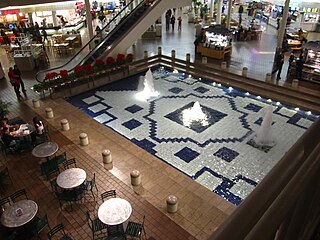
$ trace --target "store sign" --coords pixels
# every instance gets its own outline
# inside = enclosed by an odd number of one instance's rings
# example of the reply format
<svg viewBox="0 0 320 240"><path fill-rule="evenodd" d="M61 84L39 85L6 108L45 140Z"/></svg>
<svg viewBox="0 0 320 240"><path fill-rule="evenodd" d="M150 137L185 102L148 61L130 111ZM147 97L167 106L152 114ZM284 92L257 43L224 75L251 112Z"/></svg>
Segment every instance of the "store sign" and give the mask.
<svg viewBox="0 0 320 240"><path fill-rule="evenodd" d="M84 3L82 2L76 2L76 7L77 9L81 9L84 8Z"/></svg>
<svg viewBox="0 0 320 240"><path fill-rule="evenodd" d="M15 14L19 14L20 11L17 9L12 9L10 10L1 10L0 12L0 16L3 16L11 14L11 15Z"/></svg>

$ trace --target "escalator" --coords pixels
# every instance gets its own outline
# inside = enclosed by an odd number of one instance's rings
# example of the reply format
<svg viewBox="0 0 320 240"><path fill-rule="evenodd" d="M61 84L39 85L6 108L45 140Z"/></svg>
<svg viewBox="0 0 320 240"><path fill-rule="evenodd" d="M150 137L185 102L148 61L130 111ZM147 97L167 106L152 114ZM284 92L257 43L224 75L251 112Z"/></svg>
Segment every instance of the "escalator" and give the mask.
<svg viewBox="0 0 320 240"><path fill-rule="evenodd" d="M103 28L100 34L96 35L85 45L67 62L61 66L45 70L39 71L36 75L36 80L40 82L44 80L46 74L52 72L58 72L61 70L66 70L70 73L76 66L90 64L94 63L96 59L100 58L103 59L110 55L114 55L118 53L124 53L142 34L145 31L150 27L150 23L154 22L169 8L185 6L191 4L191 0L181 0L177 1L167 0L155 0L152 5L145 4L144 0L133 0L128 4L105 26ZM99 43L95 44L98 37L100 38Z"/></svg>

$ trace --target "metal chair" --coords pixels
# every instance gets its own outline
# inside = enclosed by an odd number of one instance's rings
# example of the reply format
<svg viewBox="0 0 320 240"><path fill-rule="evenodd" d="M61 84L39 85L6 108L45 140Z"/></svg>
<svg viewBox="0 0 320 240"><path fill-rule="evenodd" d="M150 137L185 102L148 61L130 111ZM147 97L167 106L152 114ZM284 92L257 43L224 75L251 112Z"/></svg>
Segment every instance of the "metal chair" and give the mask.
<svg viewBox="0 0 320 240"><path fill-rule="evenodd" d="M40 234L47 226L50 230L50 228L48 220L47 214L44 215L46 216L41 217L37 216L29 223L27 224L26 229L30 238L35 237L33 236L38 236L38 238L40 238Z"/></svg>
<svg viewBox="0 0 320 240"><path fill-rule="evenodd" d="M7 207L11 205L11 201L9 197L5 197L5 198L0 199L0 208L4 211Z"/></svg>
<svg viewBox="0 0 320 240"><path fill-rule="evenodd" d="M64 229L64 225L63 224L59 224L54 227L48 232L48 236L49 240L52 240L54 236L55 239L64 240L72 240L72 238L66 233Z"/></svg>
<svg viewBox="0 0 320 240"><path fill-rule="evenodd" d="M96 218L92 219L89 212L86 212L86 215L88 222L89 227L92 233L93 240L94 238L95 240L95 236L100 233L105 229L107 229L107 225L102 222L101 222L99 218Z"/></svg>
<svg viewBox="0 0 320 240"><path fill-rule="evenodd" d="M52 159L45 162L44 162L40 165L41 171L42 173L46 175L48 181L49 180L50 180L51 175L58 175L60 172L57 161L56 159Z"/></svg>
<svg viewBox="0 0 320 240"><path fill-rule="evenodd" d="M76 165L76 159L74 158L67 160L63 162L64 169L68 169L69 167L70 166L74 164L74 167L78 167Z"/></svg>
<svg viewBox="0 0 320 240"><path fill-rule="evenodd" d="M25 189L21 189L19 190L14 193L10 195L10 198L12 202L15 202L16 199L21 197L22 196L26 199L28 199L26 190Z"/></svg>
<svg viewBox="0 0 320 240"><path fill-rule="evenodd" d="M8 179L10 180L11 184L13 183L9 173L8 167L3 168L0 172L0 184L1 184L7 180Z"/></svg>
<svg viewBox="0 0 320 240"><path fill-rule="evenodd" d="M111 197L116 198L116 190L111 190L107 191L101 194L101 198L103 202L106 198L107 198Z"/></svg>
<svg viewBox="0 0 320 240"><path fill-rule="evenodd" d="M54 156L51 160L57 161L56 162L58 165L63 164L66 160L67 162L67 159L66 152L63 152L62 154Z"/></svg>
<svg viewBox="0 0 320 240"><path fill-rule="evenodd" d="M95 174L94 172L92 180L87 180L85 181L83 186L85 191L87 192L89 191L91 192L94 199L95 201L95 198L93 190L95 188L97 192L98 195L98 189L96 185Z"/></svg>
<svg viewBox="0 0 320 240"><path fill-rule="evenodd" d="M143 220L142 223L140 223L129 221L126 228L125 235L130 237L133 238L137 238L141 239L142 235L142 230L144 233L145 239L146 237L146 233L144 228L145 216L143 216Z"/></svg>

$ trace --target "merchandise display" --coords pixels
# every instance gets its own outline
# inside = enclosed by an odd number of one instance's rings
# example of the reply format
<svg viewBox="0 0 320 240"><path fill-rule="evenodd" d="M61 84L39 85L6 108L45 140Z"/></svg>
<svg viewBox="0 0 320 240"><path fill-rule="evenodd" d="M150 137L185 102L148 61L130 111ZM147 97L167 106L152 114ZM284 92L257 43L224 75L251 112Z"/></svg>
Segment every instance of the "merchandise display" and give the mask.
<svg viewBox="0 0 320 240"><path fill-rule="evenodd" d="M306 61L303 67L302 75L302 79L304 80L315 81L319 83L320 83L320 50L318 51L316 51L309 49ZM318 42L319 46L320 48L320 42Z"/></svg>

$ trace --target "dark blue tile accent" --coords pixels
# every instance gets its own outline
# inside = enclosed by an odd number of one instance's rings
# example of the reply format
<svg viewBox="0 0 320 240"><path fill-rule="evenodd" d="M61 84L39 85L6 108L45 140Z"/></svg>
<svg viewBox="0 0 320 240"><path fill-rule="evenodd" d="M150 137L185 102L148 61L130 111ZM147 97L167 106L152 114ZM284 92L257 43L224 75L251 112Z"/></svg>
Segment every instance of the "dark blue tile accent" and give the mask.
<svg viewBox="0 0 320 240"><path fill-rule="evenodd" d="M127 110L128 112L135 113L143 109L143 108L138 105L134 104L135 105L130 106L124 109Z"/></svg>
<svg viewBox="0 0 320 240"><path fill-rule="evenodd" d="M202 132L214 124L218 122L222 119L228 115L224 113L223 113L205 106L201 105L202 110L206 115L207 117L208 125L203 126L201 122L202 121L193 121L189 127L189 128L198 133ZM165 117L183 126L184 126L182 112L187 109L191 108L194 104L194 102L192 102L179 109L171 113L166 115Z"/></svg>
<svg viewBox="0 0 320 240"><path fill-rule="evenodd" d="M230 162L234 159L239 155L239 153L233 150L226 147L224 147L220 148L215 154L214 152L214 156L216 156L228 162Z"/></svg>
<svg viewBox="0 0 320 240"><path fill-rule="evenodd" d="M122 125L131 130L136 128L140 126L141 124L142 126L142 123L134 119L132 119L124 123L122 123Z"/></svg>
<svg viewBox="0 0 320 240"><path fill-rule="evenodd" d="M178 87L175 87L168 90L169 91L173 93L178 94L184 90Z"/></svg>
<svg viewBox="0 0 320 240"><path fill-rule="evenodd" d="M134 138L134 139L131 140L132 142L145 150L150 153L154 155L156 155L157 152L153 149L156 145L157 144L155 144L150 141L146 139L138 140Z"/></svg>
<svg viewBox="0 0 320 240"><path fill-rule="evenodd" d="M178 157L187 163L191 162L194 159L198 156L199 156L199 153L187 147L185 147L178 152L174 154L174 155Z"/></svg>
<svg viewBox="0 0 320 240"><path fill-rule="evenodd" d="M260 119L257 119L254 123L258 125L261 125L263 120L263 118L258 118ZM274 123L276 122L272 122L272 126Z"/></svg>
<svg viewBox="0 0 320 240"><path fill-rule="evenodd" d="M259 112L262 108L262 107L251 103L247 105L244 107L244 108L248 110L250 110L254 112Z"/></svg>
<svg viewBox="0 0 320 240"><path fill-rule="evenodd" d="M206 93L206 92L210 90L208 89L203 87L199 87L193 90L196 91L200 93Z"/></svg>

